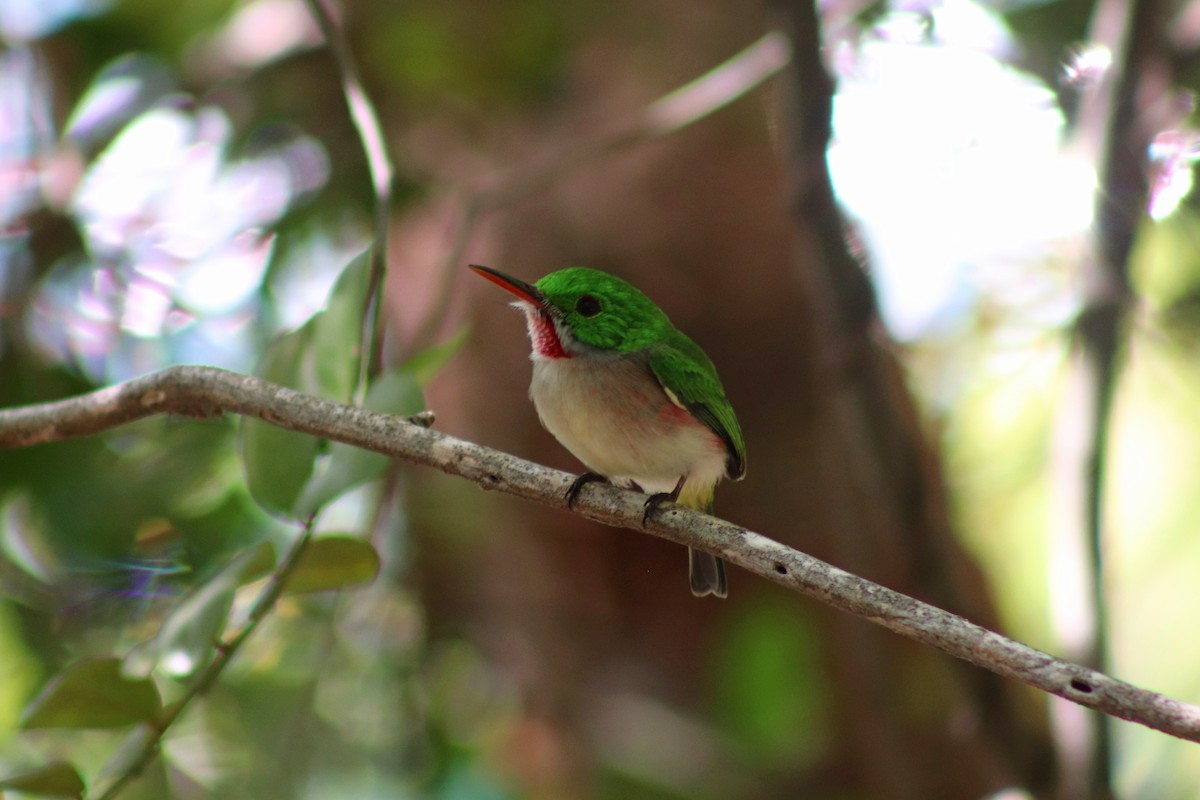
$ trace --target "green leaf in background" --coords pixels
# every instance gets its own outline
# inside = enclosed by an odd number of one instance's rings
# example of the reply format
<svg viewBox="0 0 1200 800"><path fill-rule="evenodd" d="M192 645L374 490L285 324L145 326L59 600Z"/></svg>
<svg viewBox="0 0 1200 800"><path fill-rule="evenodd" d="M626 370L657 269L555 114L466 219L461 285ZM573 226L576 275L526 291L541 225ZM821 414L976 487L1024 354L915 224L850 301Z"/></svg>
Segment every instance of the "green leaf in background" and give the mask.
<svg viewBox="0 0 1200 800"><path fill-rule="evenodd" d="M324 397L346 403L352 399L359 374L366 294L370 276L371 248L369 247L350 261L334 285L325 309L311 320L316 328L313 343L316 377L320 393Z"/></svg>
<svg viewBox="0 0 1200 800"><path fill-rule="evenodd" d="M440 778L439 784L433 796L441 800L510 800L517 796L514 791L505 785L503 779L495 773L485 761L460 755L453 760Z"/></svg>
<svg viewBox="0 0 1200 800"><path fill-rule="evenodd" d="M103 783L118 776L127 771L138 761L142 758L145 747L156 734L153 728L145 724L140 724L124 736L113 752L108 758L93 779L93 785L97 794L101 791L101 787ZM140 779L145 780L146 776L144 772Z"/></svg>
<svg viewBox="0 0 1200 800"><path fill-rule="evenodd" d="M297 517L305 518L348 490L381 476L386 468L389 460L387 456L342 443L332 443L328 457L306 485L295 505ZM373 381L364 400L364 406L367 410L404 416L415 414L424 409L424 396L416 380L408 370L386 372Z"/></svg>
<svg viewBox="0 0 1200 800"><path fill-rule="evenodd" d="M22 722L22 728L115 728L153 719L161 711L161 699L153 682L145 678L130 678L123 674L121 660L113 656L76 662L59 673L27 707Z"/></svg>
<svg viewBox="0 0 1200 800"><path fill-rule="evenodd" d="M264 541L258 543L250 550L241 554L237 560L227 569L237 569L236 575L239 586L246 585L269 575L275 567L278 560L274 546L270 542Z"/></svg>
<svg viewBox="0 0 1200 800"><path fill-rule="evenodd" d="M334 590L369 583L377 576L380 568L380 557L371 544L353 536L339 534L324 536L311 542L301 557L285 586L285 594L295 594Z"/></svg>
<svg viewBox="0 0 1200 800"><path fill-rule="evenodd" d="M366 409L377 412L406 416L418 413L424 408L424 396L418 381L410 370L403 369L384 373L376 378L370 385L363 404Z"/></svg>
<svg viewBox="0 0 1200 800"><path fill-rule="evenodd" d="M402 367L403 371L413 374L419 385L425 387L450 359L456 354L466 340L469 332L469 328L464 327L444 341L417 353L407 360Z"/></svg>
<svg viewBox="0 0 1200 800"><path fill-rule="evenodd" d="M273 547L266 541L243 552L213 578L195 588L169 615L146 651L131 654L129 670L142 674L157 665L168 675L178 678L190 676L209 662L226 624L235 593L239 586L256 579L270 570L275 560Z"/></svg>
<svg viewBox="0 0 1200 800"><path fill-rule="evenodd" d="M290 517L296 500L311 474L320 443L315 437L286 430L257 419L243 417L240 437L241 453L249 490L254 499L266 510ZM302 390L305 386L305 369L311 354L310 346L314 328L311 321L301 328L277 338L268 347L257 372L261 378L289 387Z"/></svg>
<svg viewBox="0 0 1200 800"><path fill-rule="evenodd" d="M820 633L811 617L800 605L764 596L746 603L726 622L715 660L715 692L726 733L761 765L816 763L828 745L828 738L813 735L813 731L827 730L831 713L825 662L820 651Z"/></svg>
<svg viewBox="0 0 1200 800"><path fill-rule="evenodd" d="M0 780L0 790L12 790L34 795L64 797L82 797L86 787L78 771L72 764L65 762L52 762L41 767Z"/></svg>

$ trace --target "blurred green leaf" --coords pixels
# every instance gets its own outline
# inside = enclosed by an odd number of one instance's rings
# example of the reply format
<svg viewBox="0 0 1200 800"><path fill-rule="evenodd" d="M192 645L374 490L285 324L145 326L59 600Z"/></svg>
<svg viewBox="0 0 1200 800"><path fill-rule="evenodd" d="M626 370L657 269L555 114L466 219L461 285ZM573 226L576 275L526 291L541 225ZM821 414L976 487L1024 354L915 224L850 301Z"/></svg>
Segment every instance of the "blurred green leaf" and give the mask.
<svg viewBox="0 0 1200 800"><path fill-rule="evenodd" d="M52 762L41 767L0 780L0 790L8 789L30 794L48 796L81 797L86 787L77 769L69 762Z"/></svg>
<svg viewBox="0 0 1200 800"><path fill-rule="evenodd" d="M459 350L467 338L470 328L464 327L443 342L432 346L414 355L403 364L402 370L412 374L421 387L426 386L442 368Z"/></svg>
<svg viewBox="0 0 1200 800"><path fill-rule="evenodd" d="M1130 266L1131 276L1140 297L1153 307L1169 309L1181 303L1191 303L1194 309L1194 299L1200 292L1200 253L1194 245L1200 236L1200 216L1186 207L1162 220L1144 222L1138 234Z"/></svg>
<svg viewBox="0 0 1200 800"><path fill-rule="evenodd" d="M261 579L271 573L277 562L277 557L274 546L269 542L260 542L251 549L240 556L229 569L237 568L237 579L239 587Z"/></svg>
<svg viewBox="0 0 1200 800"><path fill-rule="evenodd" d="M297 515L303 519L348 490L381 476L386 468L389 460L387 456L360 448L340 443L332 443L328 458L308 483L295 505ZM406 416L417 413L424 408L424 397L419 385L407 370L385 372L372 383L364 400L364 407L371 411Z"/></svg>
<svg viewBox="0 0 1200 800"><path fill-rule="evenodd" d="M243 418L240 439L242 458L249 490L256 501L269 511L290 516L296 500L311 475L320 441L312 436L286 430L257 419ZM292 388L303 389L306 363L309 356L314 328L311 321L301 328L278 338L269 345L257 372L264 379Z"/></svg>
<svg viewBox="0 0 1200 800"><path fill-rule="evenodd" d="M743 606L724 633L724 640L717 652L717 696L727 731L762 763L812 763L820 757L827 743L822 737L814 737L811 731L827 729L829 715L828 680L820 650L821 637L810 616L795 604L761 599Z"/></svg>
<svg viewBox="0 0 1200 800"><path fill-rule="evenodd" d="M115 728L153 719L161 711L161 699L153 682L145 678L130 678L123 674L121 660L113 656L76 662L55 676L41 693L27 706L22 723L22 728Z"/></svg>
<svg viewBox="0 0 1200 800"><path fill-rule="evenodd" d="M494 773L486 762L482 760L459 756L451 761L440 779L440 784L435 791L434 797L446 800L508 800L517 796L512 790L505 786L501 778Z"/></svg>
<svg viewBox="0 0 1200 800"><path fill-rule="evenodd" d="M376 378L369 388L363 404L366 409L377 412L406 416L418 413L424 408L424 398L418 378L407 367L400 370L386 372Z"/></svg>
<svg viewBox="0 0 1200 800"><path fill-rule="evenodd" d="M268 380L342 402L351 400L359 373L359 353L366 294L370 273L370 247L351 260L334 285L326 309L312 318L305 326L272 342L257 373ZM313 468L320 443L316 438L271 426L259 420L246 419L242 428L242 451L250 492L265 509L294 518L303 518L340 493L381 473L387 461L349 453L352 448L334 446L342 455L314 481Z"/></svg>
<svg viewBox="0 0 1200 800"><path fill-rule="evenodd" d="M145 746L155 735L154 729L145 724L140 724L123 737L121 741L93 779L94 785L122 774L132 768L142 756Z"/></svg>
<svg viewBox="0 0 1200 800"><path fill-rule="evenodd" d="M137 654L137 663L131 663L130 669L139 672L157 665L167 674L177 678L189 676L208 663L215 652L218 640L224 629L237 588L269 571L275 560L273 548L267 541L242 553L212 579L194 589L166 619L148 651Z"/></svg>
<svg viewBox="0 0 1200 800"><path fill-rule="evenodd" d="M369 583L377 576L380 568L380 557L370 543L349 535L330 535L314 540L301 556L285 587L285 593L295 594L334 590Z"/></svg>
<svg viewBox="0 0 1200 800"><path fill-rule="evenodd" d="M566 5L545 0L517 0L513 2L467 5L424 0L399 4L375 26L363 32L362 47L365 68L372 74L385 75L415 103L445 102L445 97L468 98L471 103L485 100L503 105L535 102L561 86L570 50L567 22L573 15L563 13ZM601 8L609 4L584 4Z"/></svg>
<svg viewBox="0 0 1200 800"><path fill-rule="evenodd" d="M322 396L342 402L349 402L353 396L359 373L366 297L370 274L372 248L368 247L349 262L336 282L324 311L312 319L315 326L314 350L316 378Z"/></svg>

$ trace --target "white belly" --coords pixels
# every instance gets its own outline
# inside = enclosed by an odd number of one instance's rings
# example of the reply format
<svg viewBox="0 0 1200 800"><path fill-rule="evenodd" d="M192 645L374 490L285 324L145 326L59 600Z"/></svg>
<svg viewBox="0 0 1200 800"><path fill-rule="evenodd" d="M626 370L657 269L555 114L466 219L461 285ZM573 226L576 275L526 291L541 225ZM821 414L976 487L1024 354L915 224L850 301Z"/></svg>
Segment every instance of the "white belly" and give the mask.
<svg viewBox="0 0 1200 800"><path fill-rule="evenodd" d="M680 478L686 476L685 495L704 494L725 475L726 451L723 441L703 423L671 401L653 377L636 361L622 356L590 355L571 358L534 358L530 394L543 425L590 470L618 483L634 481L649 493L672 491Z"/></svg>

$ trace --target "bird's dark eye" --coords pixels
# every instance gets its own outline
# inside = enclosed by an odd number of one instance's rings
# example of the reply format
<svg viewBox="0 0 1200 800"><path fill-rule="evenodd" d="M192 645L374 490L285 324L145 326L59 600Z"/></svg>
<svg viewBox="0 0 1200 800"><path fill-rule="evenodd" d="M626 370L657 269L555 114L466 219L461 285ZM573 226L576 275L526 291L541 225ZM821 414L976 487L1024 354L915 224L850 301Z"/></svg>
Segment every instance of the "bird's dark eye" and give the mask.
<svg viewBox="0 0 1200 800"><path fill-rule="evenodd" d="M575 310L583 316L589 318L597 316L601 312L602 308L599 299L592 295L588 294L584 294L576 302Z"/></svg>

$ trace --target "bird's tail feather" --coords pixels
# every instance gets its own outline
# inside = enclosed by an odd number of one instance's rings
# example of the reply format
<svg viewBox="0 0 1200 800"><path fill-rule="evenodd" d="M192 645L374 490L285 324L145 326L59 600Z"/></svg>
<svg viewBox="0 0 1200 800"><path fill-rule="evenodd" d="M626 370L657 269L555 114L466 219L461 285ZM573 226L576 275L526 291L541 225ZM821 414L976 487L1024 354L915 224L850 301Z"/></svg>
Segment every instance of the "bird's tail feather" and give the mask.
<svg viewBox="0 0 1200 800"><path fill-rule="evenodd" d="M689 548L689 580L692 593L698 597L713 595L720 598L726 598L728 593L726 573L724 562L719 558L706 552ZM714 487L701 487L691 492L687 491L690 487L685 484L679 499L679 503L713 514Z"/></svg>
<svg viewBox="0 0 1200 800"><path fill-rule="evenodd" d="M691 592L699 598L710 594L722 598L727 597L728 591L726 573L723 560L708 553L689 548L689 577Z"/></svg>

